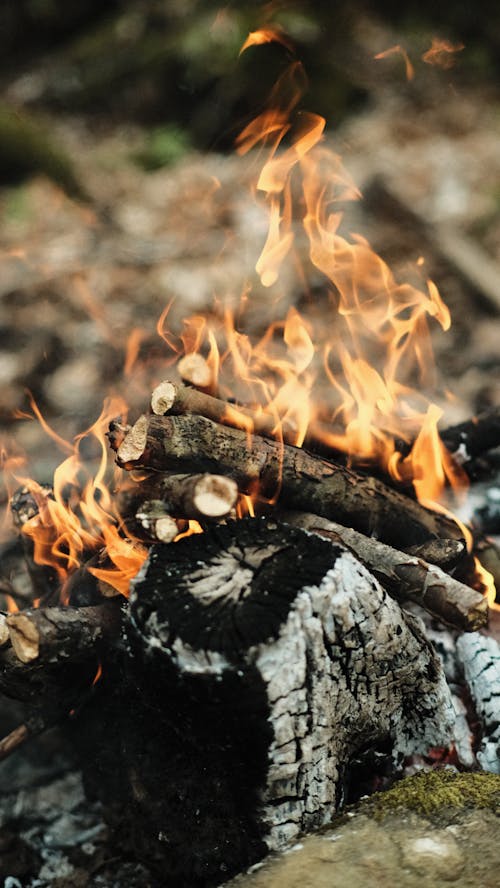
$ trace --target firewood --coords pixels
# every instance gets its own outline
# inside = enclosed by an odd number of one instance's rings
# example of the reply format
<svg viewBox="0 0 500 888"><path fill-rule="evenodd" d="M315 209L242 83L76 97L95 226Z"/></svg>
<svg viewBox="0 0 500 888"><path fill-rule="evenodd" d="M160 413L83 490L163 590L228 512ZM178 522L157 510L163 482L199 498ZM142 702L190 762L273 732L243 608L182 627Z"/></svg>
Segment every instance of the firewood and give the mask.
<svg viewBox="0 0 500 888"><path fill-rule="evenodd" d="M49 728L54 726L55 722L47 722L45 718L40 714L36 714L27 717L26 722L14 729L0 741L0 762L8 757L31 737L41 733Z"/></svg>
<svg viewBox="0 0 500 888"><path fill-rule="evenodd" d="M142 503L135 515L136 519L146 533L150 540L155 539L161 542L168 543L172 542L179 533L179 529L176 521L168 512L164 502L160 500L147 500Z"/></svg>
<svg viewBox="0 0 500 888"><path fill-rule="evenodd" d="M448 742L453 719L449 693L438 658L413 617L403 611L350 552L313 534L256 518L210 526L206 533L181 540L172 547L154 546L131 592L128 634L136 656L121 673L131 668L128 685L109 682L103 690L111 696L95 700L91 717L97 756L87 757L86 781L114 814L114 827L121 836L132 826L141 855L157 861L165 884L218 885L222 866L225 878L263 857L266 851L283 847L305 831L330 821L340 804L350 760L363 749L384 750L396 758ZM192 830L196 830L196 854L192 854ZM147 730L149 753L141 755ZM134 793L133 811L126 800Z"/></svg>
<svg viewBox="0 0 500 888"><path fill-rule="evenodd" d="M213 383L213 375L209 365L205 358L200 353L192 353L183 356L179 361L177 365L177 370L183 382L194 387L205 391L210 389Z"/></svg>
<svg viewBox="0 0 500 888"><path fill-rule="evenodd" d="M6 621L14 654L23 663L27 664L34 660L41 662L52 663L77 659L84 659L104 641L116 636L119 632L121 619L121 608L112 603L105 603L97 606L76 608L72 607L53 607L30 609L7 616Z"/></svg>
<svg viewBox="0 0 500 888"><path fill-rule="evenodd" d="M27 740L30 735L30 733L26 725L22 724L11 732L0 741L0 761L6 758L21 745Z"/></svg>
<svg viewBox="0 0 500 888"><path fill-rule="evenodd" d="M113 449L117 449L120 445L132 427L128 424L122 423L120 419L115 419L110 422L107 435L110 445Z"/></svg>
<svg viewBox="0 0 500 888"><path fill-rule="evenodd" d="M448 573L467 557L467 548L464 541L449 539L433 539L421 544L405 549L406 554L414 556L443 569Z"/></svg>
<svg viewBox="0 0 500 888"><path fill-rule="evenodd" d="M31 489L25 486L19 488L13 495L10 502L10 509L13 522L20 535L26 567L30 578L33 592L33 598L39 599L42 605L56 604L59 600L60 586L57 571L48 563L42 563L35 561L34 554L35 549L34 542L29 534L22 529L40 520L40 512L46 517L46 500L53 497L52 488L48 485L38 485L38 489ZM47 530L47 557L52 546L51 530Z"/></svg>
<svg viewBox="0 0 500 888"><path fill-rule="evenodd" d="M220 425L200 416L153 416L140 416L117 451L117 463L126 468L141 466L163 471L183 472L218 469L235 481L243 493L258 493L262 498L279 499L280 504L293 509L308 510L327 518L348 524L361 532L372 535L397 548L404 548L435 537L462 539L462 532L453 520L429 509L395 491L376 479L360 475L344 467L311 455L306 451Z"/></svg>
<svg viewBox="0 0 500 888"><path fill-rule="evenodd" d="M166 379L156 387L151 396L151 409L155 415L164 415L168 413L175 415L198 415L232 428L243 429L268 438L283 440L287 443L295 443L297 436L297 428L288 421L281 421L276 414L240 405L231 404L211 395ZM304 441L304 447L321 452L327 452L331 449L324 443L331 429L318 421L312 421L308 429Z"/></svg>
<svg viewBox="0 0 500 888"><path fill-rule="evenodd" d="M345 546L361 561L391 594L401 603L411 599L440 620L460 630L475 631L485 626L488 618L487 599L480 593L453 578L435 565L427 563L420 558L413 557L346 527L311 514L301 513L284 513L283 518L294 525L319 534Z"/></svg>
<svg viewBox="0 0 500 888"><path fill-rule="evenodd" d="M487 451L500 446L500 407L493 407L464 422L440 431L440 438L457 461L462 464L466 464Z"/></svg>
<svg viewBox="0 0 500 888"><path fill-rule="evenodd" d="M229 515L236 503L238 495L238 489L236 483L230 478L220 475L206 473L189 475L171 475L155 472L142 482L137 485L137 495L149 497L162 501L168 513L177 517L200 520L220 519Z"/></svg>

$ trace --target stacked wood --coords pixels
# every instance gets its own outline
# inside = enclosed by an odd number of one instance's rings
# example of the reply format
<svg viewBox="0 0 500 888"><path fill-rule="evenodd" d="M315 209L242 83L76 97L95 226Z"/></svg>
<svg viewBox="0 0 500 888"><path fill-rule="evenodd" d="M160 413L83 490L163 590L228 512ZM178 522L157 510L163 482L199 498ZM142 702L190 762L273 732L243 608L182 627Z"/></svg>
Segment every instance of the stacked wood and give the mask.
<svg viewBox="0 0 500 888"><path fill-rule="evenodd" d="M389 544L402 547L423 542L431 537L462 540L462 532L456 523L445 515L429 510L374 478L361 475L335 463L313 456L304 450L255 435L248 436L244 431L223 426L201 416L144 416L138 419L117 450L117 462L125 468L143 467L160 471L185 472L217 469L235 481L240 491L249 494L258 492L260 497L276 500L290 508L311 511L326 518L348 524L361 532L376 536Z"/></svg>
<svg viewBox="0 0 500 888"><path fill-rule="evenodd" d="M391 593L401 603L411 599L441 620L463 631L475 631L486 625L488 608L486 598L480 593L456 580L434 564L429 564L420 558L400 552L372 538L367 537L351 529L314 515L301 513L284 513L284 519L294 525L317 533L343 545L352 552Z"/></svg>

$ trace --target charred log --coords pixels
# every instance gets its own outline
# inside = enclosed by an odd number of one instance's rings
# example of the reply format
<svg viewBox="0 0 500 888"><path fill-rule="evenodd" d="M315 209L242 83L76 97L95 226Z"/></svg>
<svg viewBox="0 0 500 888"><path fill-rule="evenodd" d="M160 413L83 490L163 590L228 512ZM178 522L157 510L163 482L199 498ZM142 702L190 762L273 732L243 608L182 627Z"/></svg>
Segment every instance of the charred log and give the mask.
<svg viewBox="0 0 500 888"><path fill-rule="evenodd" d="M494 407L481 413L476 417L441 431L440 438L450 452L459 463L466 464L487 451L500 446L500 407Z"/></svg>
<svg viewBox="0 0 500 888"><path fill-rule="evenodd" d="M344 546L356 556L400 603L411 599L437 618L462 631L477 631L488 622L488 606L486 597L450 576L438 567L427 563L420 558L400 552L376 540L367 537L351 529L310 514L298 513L284 514L284 519L292 524L322 535Z"/></svg>
<svg viewBox="0 0 500 888"><path fill-rule="evenodd" d="M407 554L421 559L426 562L437 566L448 572L454 570L467 556L467 549L464 541L449 539L434 539L418 545L410 547L405 550Z"/></svg>
<svg viewBox="0 0 500 888"><path fill-rule="evenodd" d="M476 712L480 720L482 737L477 756L478 761L482 768L500 774L500 646L496 640L476 633L465 639L460 638L457 642L457 656Z"/></svg>
<svg viewBox="0 0 500 888"><path fill-rule="evenodd" d="M118 449L117 462L126 468L141 466L162 471L210 471L217 468L236 482L240 490L247 493L258 492L264 498L278 498L281 504L291 508L311 511L326 518L348 524L361 532L374 536L391 545L402 548L436 537L462 539L462 533L454 521L443 515L427 509L388 487L376 479L359 475L346 468L311 455L303 450L253 435L250 440L244 432L219 425L201 416L141 416Z"/></svg>
<svg viewBox="0 0 500 888"><path fill-rule="evenodd" d="M214 885L307 830L329 821L342 800L344 778L351 758L367 745L392 748L394 757L447 741L452 715L448 693L438 660L416 624L346 550L314 535L260 520L245 520L221 525L170 546L155 546L132 591L129 636L132 653L116 666L116 674L106 667L100 695L77 727L77 742L83 745L87 786L100 799L117 835L150 863L154 862L164 882L191 888Z"/></svg>
<svg viewBox="0 0 500 888"><path fill-rule="evenodd" d="M23 532L23 527L32 527L36 521L40 523L40 512L45 513L47 499L53 497L52 488L47 485L38 485L38 491L25 487L21 487L13 494L10 504L10 508L13 522L20 535L26 567L30 578L33 591L33 597L40 600L42 605L55 604L59 598L60 587L59 578L56 570L48 564L42 564L39 560L35 560L35 547L33 539L29 533ZM52 543L50 531L40 528L40 535L47 535L47 549L50 550Z"/></svg>
<svg viewBox="0 0 500 888"><path fill-rule="evenodd" d="M35 660L42 663L67 662L71 660L85 659L91 650L96 650L104 643L119 634L121 622L121 610L118 604L104 603L98 606L77 608L69 607L54 607L31 609L6 616L6 623L14 654L23 663L29 663Z"/></svg>

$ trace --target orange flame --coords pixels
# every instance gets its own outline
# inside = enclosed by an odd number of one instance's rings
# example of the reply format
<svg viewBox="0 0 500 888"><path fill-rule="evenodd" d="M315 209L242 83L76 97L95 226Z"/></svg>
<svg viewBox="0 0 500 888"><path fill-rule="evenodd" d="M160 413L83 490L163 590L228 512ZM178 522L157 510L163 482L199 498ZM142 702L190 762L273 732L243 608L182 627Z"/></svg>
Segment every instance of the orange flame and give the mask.
<svg viewBox="0 0 500 888"><path fill-rule="evenodd" d="M288 50L293 52L293 45L282 30L275 26L259 29L249 33L239 52L240 57L246 49L252 46L256 46L266 44L272 42L277 42L281 44Z"/></svg>
<svg viewBox="0 0 500 888"><path fill-rule="evenodd" d="M422 59L425 63L447 69L453 67L456 61L454 54L461 51L465 48L463 43L452 44L449 40L434 37L432 40L431 48L422 55Z"/></svg>
<svg viewBox="0 0 500 888"><path fill-rule="evenodd" d="M25 485L33 496L38 507L38 513L23 525L21 532L33 541L33 556L36 563L50 566L55 569L63 588L68 576L96 551L106 546L111 565L109 570L90 569L99 579L103 579L123 595L127 594L130 579L134 576L146 556L145 550L135 542L121 537L117 528L122 523L114 508L108 484L108 448L105 433L111 419L125 410L125 405L118 399L107 400L97 421L71 444L59 436L46 422L35 402L31 399L32 410L44 429L63 450L71 452L55 471L53 482L53 495L29 478L20 476L16 469L11 469L13 479L19 484ZM100 459L94 474L90 474L79 456L79 449L83 440L95 442L100 450Z"/></svg>
<svg viewBox="0 0 500 888"><path fill-rule="evenodd" d="M445 487L463 491L468 480L438 439L438 424L442 411L426 393L436 388L429 324L436 322L444 331L450 327L450 315L434 282L424 279L421 260L416 264L417 283L400 282L363 236L344 230L343 203L361 196L338 155L324 141L325 120L318 115L297 110L306 84L303 67L295 60L280 77L263 111L245 127L235 143L239 155L259 158L260 168L255 178L255 197L268 211L268 230L254 268L263 288L278 301L282 269L288 265L299 271L306 295L312 280L323 294L322 312L315 312L311 297L307 309L288 308L283 320L275 320L259 338L243 332L250 287L244 287L238 312L216 306L211 314L186 318L179 336L167 329L171 302L158 319L157 331L170 350L170 362L184 354L203 354L211 370L213 388L227 403L227 418L246 431L250 447L255 425L254 417L264 418L276 440L302 446L311 434L324 446L346 453L350 462L376 463L398 480L413 485L418 498L432 508L447 511L441 501ZM53 499L35 483L23 478L38 502L39 512L22 530L33 539L36 561L55 567L62 581L91 553L106 550L101 566L89 568L96 578L124 596L147 552L130 534L113 507L105 430L111 418L124 411L124 404L108 401L95 425L71 444L51 429L32 400L32 411L66 456L55 474ZM89 478L79 454L82 440L91 439L100 449L99 466ZM279 30L267 28L251 33L241 50L275 40L291 48ZM130 375L137 364L143 331L135 330L129 338L124 373ZM260 492L256 489L252 495L240 498L236 513L254 515ZM375 56L380 59L397 53L405 59L408 80L415 73L405 50L399 45ZM198 523L190 520L188 529L175 540L203 531ZM307 243L308 260L299 260L295 245ZM331 313L325 324L326 303Z"/></svg>
<svg viewBox="0 0 500 888"><path fill-rule="evenodd" d="M397 44L384 51L379 53L374 56L375 60L384 59L393 55L400 55L403 59L405 63L405 71L407 80L410 81L414 78L415 73L414 68L410 60L407 52L401 45Z"/></svg>

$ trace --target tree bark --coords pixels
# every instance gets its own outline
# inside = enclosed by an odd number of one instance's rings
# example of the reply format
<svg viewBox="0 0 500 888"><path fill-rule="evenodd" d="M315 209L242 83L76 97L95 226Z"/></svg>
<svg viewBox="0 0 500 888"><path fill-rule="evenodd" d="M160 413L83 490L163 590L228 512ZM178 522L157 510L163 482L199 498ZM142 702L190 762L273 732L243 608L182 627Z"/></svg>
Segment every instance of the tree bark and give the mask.
<svg viewBox="0 0 500 888"><path fill-rule="evenodd" d="M295 444L297 440L297 428L286 421L281 421L276 414L241 405L234 405L205 393L178 383L166 380L158 385L152 394L151 403L152 412L158 415L194 415L201 416L228 427L240 429L275 440L282 440L286 443ZM332 449L325 443L332 429L317 421L312 421L309 426L303 443L303 447L324 452Z"/></svg>
<svg viewBox="0 0 500 888"><path fill-rule="evenodd" d="M290 508L311 511L326 518L348 524L361 532L372 535L397 548L404 548L437 537L462 539L462 532L454 521L443 515L427 509L373 478L359 475L346 468L313 456L304 450L219 425L201 416L141 416L117 450L118 464L128 469L140 466L163 471L185 472L217 470L234 479L241 491L274 500Z"/></svg>
<svg viewBox="0 0 500 888"><path fill-rule="evenodd" d="M111 602L89 607L51 607L27 610L7 616L6 621L14 654L22 663L27 664L35 660L39 663L54 663L86 658L103 643L119 634L122 613L119 606Z"/></svg>
<svg viewBox="0 0 500 888"><path fill-rule="evenodd" d="M435 565L428 564L420 558L403 553L372 538L367 537L351 529L311 514L299 513L284 513L283 519L291 524L319 534L343 545L356 556L401 604L409 598L442 621L462 631L476 631L486 625L488 617L487 599L480 593L454 579Z"/></svg>

